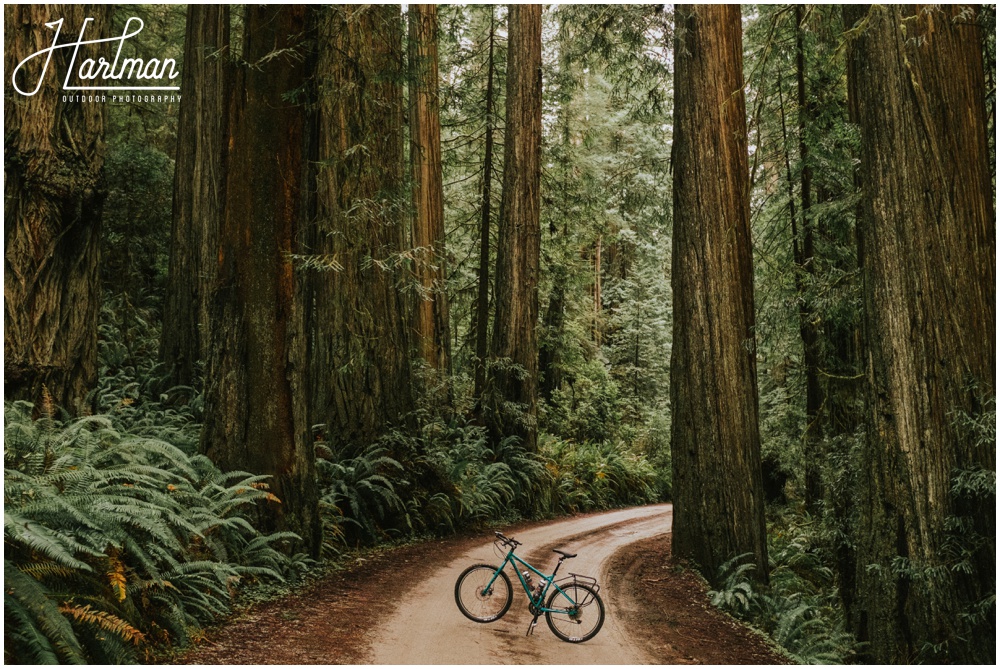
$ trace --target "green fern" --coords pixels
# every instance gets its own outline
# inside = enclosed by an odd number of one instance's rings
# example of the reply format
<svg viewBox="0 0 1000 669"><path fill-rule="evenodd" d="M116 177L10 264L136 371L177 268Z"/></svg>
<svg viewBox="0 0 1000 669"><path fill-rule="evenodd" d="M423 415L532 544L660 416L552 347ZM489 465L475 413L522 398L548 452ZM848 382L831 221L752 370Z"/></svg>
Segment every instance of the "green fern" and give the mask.
<svg viewBox="0 0 1000 669"><path fill-rule="evenodd" d="M5 659L14 662L133 662L153 639L185 644L188 634L227 611L240 582L263 579L281 582L291 563L278 547L290 534L260 535L243 514L253 506L273 499L263 477L237 472L223 474L205 457L191 454L160 438L132 434L122 416L102 415L61 422L47 409L39 420L32 420L29 404L16 403L5 406L5 610L7 614ZM155 425L155 408L146 406L146 417Z"/></svg>

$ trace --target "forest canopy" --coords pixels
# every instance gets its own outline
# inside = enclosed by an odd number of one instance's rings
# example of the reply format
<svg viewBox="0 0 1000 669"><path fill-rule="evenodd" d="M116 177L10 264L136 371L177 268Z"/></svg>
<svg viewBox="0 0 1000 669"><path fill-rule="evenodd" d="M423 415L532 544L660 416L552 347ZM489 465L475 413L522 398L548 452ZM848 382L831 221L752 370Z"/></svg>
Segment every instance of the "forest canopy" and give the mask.
<svg viewBox="0 0 1000 669"><path fill-rule="evenodd" d="M4 261L5 662L132 662L190 642L248 586L293 582L360 547L439 536L510 521L669 501L674 504L672 550L709 581L711 602L765 630L797 662L995 662L995 6L639 5L29 5L5 9L5 257ZM62 19L58 44L143 31L120 41L122 57L177 66L176 89L151 96L72 95L109 53L107 42L82 44L72 60L68 48L25 61L54 39L48 24Z"/></svg>

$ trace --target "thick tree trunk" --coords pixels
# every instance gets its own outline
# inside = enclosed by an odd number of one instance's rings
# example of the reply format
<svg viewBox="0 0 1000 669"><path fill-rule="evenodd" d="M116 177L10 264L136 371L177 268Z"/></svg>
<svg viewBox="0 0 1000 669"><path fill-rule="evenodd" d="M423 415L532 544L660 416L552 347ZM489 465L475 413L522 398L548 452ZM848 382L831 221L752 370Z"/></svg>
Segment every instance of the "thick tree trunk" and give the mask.
<svg viewBox="0 0 1000 669"><path fill-rule="evenodd" d="M270 476L271 490L282 501L259 509L264 530L289 530L300 534L305 548L317 552L320 539L313 448L304 398L305 348L301 305L296 301L292 257L300 227L305 111L288 94L305 86L307 71L303 60L307 9L300 6L248 6L245 15L243 57L247 64L235 71L229 110L227 151L225 155L226 182L218 251L217 284L212 297L212 343L208 358L205 419L201 449L224 470L244 470ZM287 49L285 56L268 56Z"/></svg>
<svg viewBox="0 0 1000 669"><path fill-rule="evenodd" d="M753 284L748 197L749 180L742 61L742 34L739 6L677 6L674 144L674 222L672 276L674 315L671 385L674 510L674 552L697 563L707 578L715 580L721 563L748 552L766 581L767 569L754 344Z"/></svg>
<svg viewBox="0 0 1000 669"><path fill-rule="evenodd" d="M408 37L410 158L412 185L412 243L416 250L416 275L421 289L414 315L414 327L418 352L431 367L443 371L450 371L450 340L448 299L445 287L445 241L439 107L438 94L437 5L408 5L409 39Z"/></svg>
<svg viewBox="0 0 1000 669"><path fill-rule="evenodd" d="M497 269L495 295L496 309L491 350L489 428L494 441L513 435L518 436L526 448L535 451L537 442L538 343L537 337L540 236L540 168L542 107L541 50L541 5L510 5L509 26L506 113L502 202L498 234Z"/></svg>
<svg viewBox="0 0 1000 669"><path fill-rule="evenodd" d="M863 189L861 232L868 404L858 544L858 620L872 660L883 664L919 660L993 664L995 657L995 544L995 492L974 493L957 484L959 473L978 471L992 482L995 469L995 439L975 438L963 425L962 416L980 417L995 392L995 231L985 126L984 85L979 29L963 7L932 8L857 6L844 8L846 23L859 29L850 49L849 83L861 130Z"/></svg>
<svg viewBox="0 0 1000 669"><path fill-rule="evenodd" d="M412 410L409 329L398 287L403 275L400 256L410 197L403 179L402 33L399 5L336 5L325 11L320 21L318 173L316 177L317 220L311 238L312 267L310 282L312 312L310 320L311 425L323 424L323 436L335 450L356 453L375 440Z"/></svg>
<svg viewBox="0 0 1000 669"><path fill-rule="evenodd" d="M230 11L226 5L188 5L175 164L170 262L159 357L169 371L170 385L193 385L196 381L196 363L204 358L210 342L208 314L210 293L214 278L223 192L222 157L226 134L226 103L229 98L228 87Z"/></svg>
<svg viewBox="0 0 1000 669"><path fill-rule="evenodd" d="M50 401L76 414L90 411L86 397L97 381L97 330L100 299L99 263L100 224L105 193L103 179L107 106L98 102L64 102L62 88L74 50L63 47L51 54L51 62L43 75L44 57L33 58L17 74L18 89L36 94L27 97L13 90L9 81L5 90L5 164L4 387L6 400ZM76 41L86 18L93 18L84 37L88 40L110 37L112 7L101 5L22 5L5 7L5 70L10 77L21 60L51 45L55 32L44 24L64 19L59 35L59 44ZM80 46L75 69L87 58L108 57L103 44ZM87 85L74 75L69 79L71 85Z"/></svg>
<svg viewBox="0 0 1000 669"><path fill-rule="evenodd" d="M488 354L490 266L490 235L494 133L494 52L495 30L492 7L488 50L486 95L485 100L485 116L486 122L480 226L480 246L476 310L475 316L476 356L474 376L474 397L480 402L486 382L486 362Z"/></svg>

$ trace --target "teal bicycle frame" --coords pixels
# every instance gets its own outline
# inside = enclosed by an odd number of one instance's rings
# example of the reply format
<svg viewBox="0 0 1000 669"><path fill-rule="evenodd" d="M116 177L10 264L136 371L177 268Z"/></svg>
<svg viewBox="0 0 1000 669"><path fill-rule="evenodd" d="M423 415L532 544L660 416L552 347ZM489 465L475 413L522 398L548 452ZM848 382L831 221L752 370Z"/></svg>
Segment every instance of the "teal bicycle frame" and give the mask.
<svg viewBox="0 0 1000 669"><path fill-rule="evenodd" d="M512 546L501 564L483 590L484 595L489 591L500 574L508 564L512 566L529 600L538 614L547 612L564 613L571 612L580 605L562 590L554 581L564 558L560 558L552 575L546 575L530 564L514 554L516 548ZM541 579L545 584L538 596L537 601L532 595L531 589L518 566L519 565L526 567ZM552 609L542 606L551 586L569 602L568 608L560 608Z"/></svg>

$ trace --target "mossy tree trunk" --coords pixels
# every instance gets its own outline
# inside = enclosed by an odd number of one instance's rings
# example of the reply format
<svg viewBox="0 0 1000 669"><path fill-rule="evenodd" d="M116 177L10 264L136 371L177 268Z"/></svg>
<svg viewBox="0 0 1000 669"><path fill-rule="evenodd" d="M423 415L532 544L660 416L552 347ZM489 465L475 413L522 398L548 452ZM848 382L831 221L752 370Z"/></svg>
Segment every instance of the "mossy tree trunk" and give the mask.
<svg viewBox="0 0 1000 669"><path fill-rule="evenodd" d="M715 580L721 564L746 552L757 565L759 578L766 581L767 569L754 342L754 301L749 215L749 181L742 57L742 32L739 6L677 6L675 52L676 56L673 164L674 179L672 284L674 307L670 394L673 415L671 441L673 468L675 554L695 561L709 580Z"/></svg>
<svg viewBox="0 0 1000 669"><path fill-rule="evenodd" d="M228 136L224 167L227 175L217 256L216 283L211 306L211 344L208 360L202 449L222 470L240 470L269 475L271 490L281 500L259 510L263 531L288 530L301 535L304 549L319 551L319 529L313 446L307 418L302 304L297 301L292 257L301 225L301 212L305 110L293 95L306 84L307 70L304 57L307 9L301 5L283 6L247 6L244 25L243 66L234 71L233 92L229 102Z"/></svg>
<svg viewBox="0 0 1000 669"><path fill-rule="evenodd" d="M44 57L33 58L17 74L18 89L35 94L24 96L5 85L5 162L4 387L6 400L25 399L38 404L46 399L76 415L92 409L86 398L97 382L97 331L100 300L100 228L105 190L103 175L107 106L99 102L62 101L64 96L78 95L62 89L74 50L66 48L55 51L43 78ZM84 39L109 38L113 8L102 5L20 5L5 7L5 70L10 77L21 60L51 45L55 32L44 24L63 19L58 43L75 42L86 18L93 18ZM80 46L76 64L106 55L103 44ZM70 85L88 85L72 75Z"/></svg>
<svg viewBox="0 0 1000 669"><path fill-rule="evenodd" d="M858 539L857 621L872 662L905 663L922 660L993 664L995 659L995 529L995 432L991 421L985 438L968 430L966 417L982 419L995 392L995 223L985 127L985 97L979 27L974 23L975 9L966 7L854 6L844 8L845 22L854 32L849 55L849 87L861 131L863 191L860 231L866 354L867 410ZM990 485L978 492L961 481L990 480Z"/></svg>

